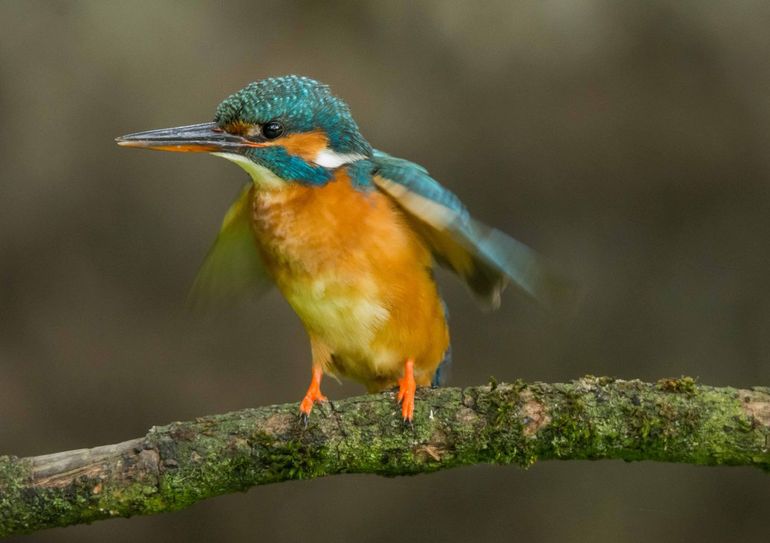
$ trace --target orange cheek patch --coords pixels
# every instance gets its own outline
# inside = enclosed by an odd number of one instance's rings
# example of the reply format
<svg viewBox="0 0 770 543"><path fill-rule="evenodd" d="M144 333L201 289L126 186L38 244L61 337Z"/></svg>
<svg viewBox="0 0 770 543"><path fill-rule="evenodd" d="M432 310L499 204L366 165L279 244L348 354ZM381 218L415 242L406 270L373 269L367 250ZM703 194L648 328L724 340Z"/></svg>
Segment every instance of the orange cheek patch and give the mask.
<svg viewBox="0 0 770 543"><path fill-rule="evenodd" d="M307 161L311 161L316 158L319 152L328 147L328 139L324 133L320 131L312 131L306 133L294 134L278 139L271 143L284 147L289 154L297 156Z"/></svg>

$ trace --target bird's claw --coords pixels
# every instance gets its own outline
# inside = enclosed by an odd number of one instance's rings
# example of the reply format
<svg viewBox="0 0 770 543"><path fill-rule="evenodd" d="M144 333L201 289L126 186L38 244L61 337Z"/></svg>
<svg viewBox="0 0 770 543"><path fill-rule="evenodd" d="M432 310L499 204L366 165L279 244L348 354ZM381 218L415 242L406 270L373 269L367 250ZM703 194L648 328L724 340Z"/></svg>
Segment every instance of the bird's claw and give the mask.
<svg viewBox="0 0 770 543"><path fill-rule="evenodd" d="M306 393L299 406L301 420L305 428L307 427L309 414L310 414L315 403L325 402L327 401L327 397L321 393L320 385L322 372L321 372L320 368L314 368L311 383Z"/></svg>
<svg viewBox="0 0 770 543"><path fill-rule="evenodd" d="M301 412L300 413L300 424L302 425L303 429L307 429L308 425L308 422L309 418L307 413Z"/></svg>
<svg viewBox="0 0 770 543"><path fill-rule="evenodd" d="M309 417L315 403L322 403L328 401L327 397L321 394L320 391L313 392L309 391L300 403L300 417L304 428L307 428Z"/></svg>
<svg viewBox="0 0 770 543"><path fill-rule="evenodd" d="M413 360L409 359L405 365L404 372L404 376L398 380L399 389L398 393L397 400L401 405L402 416L405 423L409 423L411 426L414 412L416 385L413 370Z"/></svg>
<svg viewBox="0 0 770 543"><path fill-rule="evenodd" d="M319 391L315 393L308 392L300 403L300 412L308 416L312 410L315 403L320 403L325 402L329 399L323 395Z"/></svg>

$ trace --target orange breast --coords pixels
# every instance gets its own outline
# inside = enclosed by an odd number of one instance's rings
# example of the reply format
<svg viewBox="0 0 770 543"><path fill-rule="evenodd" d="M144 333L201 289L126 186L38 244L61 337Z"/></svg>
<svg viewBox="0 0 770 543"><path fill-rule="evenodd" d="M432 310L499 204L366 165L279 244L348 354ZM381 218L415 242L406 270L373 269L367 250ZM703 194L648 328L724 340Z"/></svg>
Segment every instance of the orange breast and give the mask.
<svg viewBox="0 0 770 543"><path fill-rule="evenodd" d="M267 266L277 285L302 320L311 337L327 346L334 356L324 369L363 382L372 391L394 386L407 358L415 358L415 377L419 385L428 384L448 345L449 338L442 305L430 271L432 263L430 252L389 198L378 191L362 192L352 187L344 170L339 170L333 181L322 187L308 187L293 183L274 191L255 191L253 201L253 222L257 240Z"/></svg>

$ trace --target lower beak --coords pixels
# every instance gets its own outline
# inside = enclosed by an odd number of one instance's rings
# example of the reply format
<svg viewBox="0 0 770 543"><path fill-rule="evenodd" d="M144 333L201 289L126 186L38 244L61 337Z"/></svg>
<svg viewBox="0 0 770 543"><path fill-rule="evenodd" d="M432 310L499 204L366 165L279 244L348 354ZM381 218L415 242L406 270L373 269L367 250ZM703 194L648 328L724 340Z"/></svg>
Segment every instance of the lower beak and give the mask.
<svg viewBox="0 0 770 543"><path fill-rule="evenodd" d="M240 136L231 134L218 127L216 123L211 122L192 125L139 132L119 137L115 139L118 145L123 146L165 151L184 152L236 152L245 148L254 147L258 145Z"/></svg>

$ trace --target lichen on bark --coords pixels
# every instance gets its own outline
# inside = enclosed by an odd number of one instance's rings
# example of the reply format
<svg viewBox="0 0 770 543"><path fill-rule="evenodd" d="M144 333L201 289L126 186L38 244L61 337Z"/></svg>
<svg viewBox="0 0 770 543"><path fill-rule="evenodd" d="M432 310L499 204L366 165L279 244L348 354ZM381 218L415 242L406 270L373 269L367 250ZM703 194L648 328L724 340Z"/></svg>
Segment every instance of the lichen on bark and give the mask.
<svg viewBox="0 0 770 543"><path fill-rule="evenodd" d="M597 459L648 460L706 465L748 465L770 470L770 389L758 387L753 389L718 388L701 385L690 378L662 379L654 383L588 376L575 382L556 384L514 382L466 388L427 389L418 391L414 425L403 425L393 392L350 398L318 406L305 427L298 418L296 404L261 407L152 428L144 437L113 445L27 458L0 457L0 536L111 518L176 510L206 498L269 483L347 473L372 473L387 476L409 475L480 463L514 464L526 467L539 460Z"/></svg>

